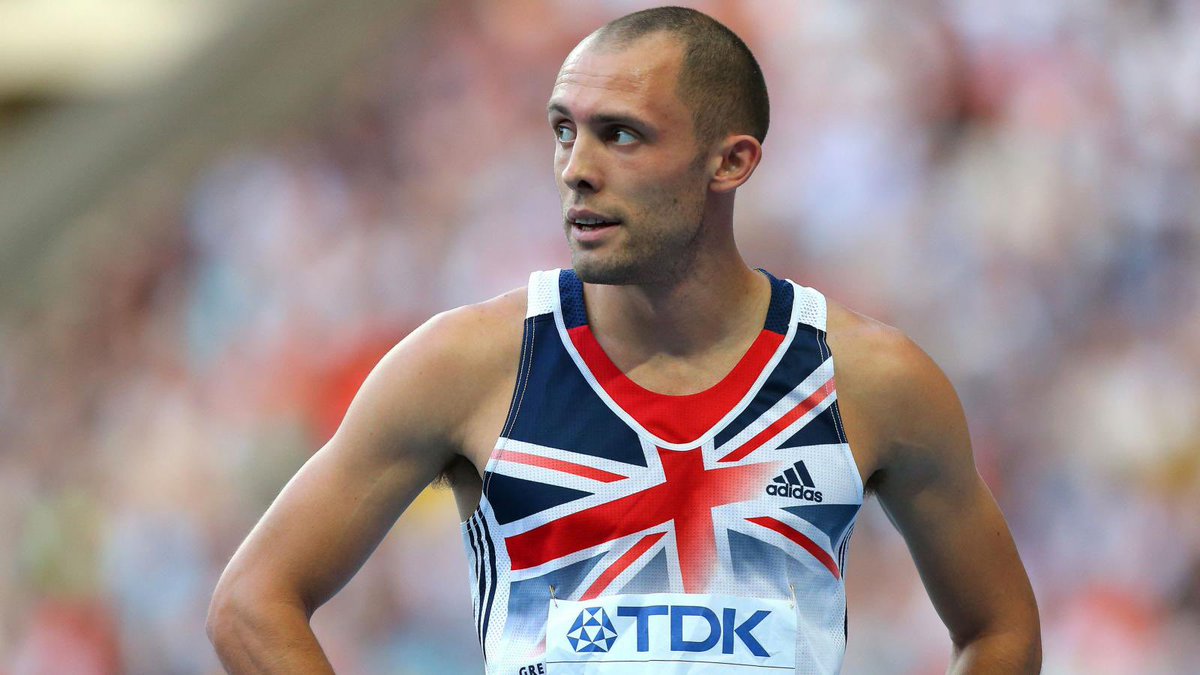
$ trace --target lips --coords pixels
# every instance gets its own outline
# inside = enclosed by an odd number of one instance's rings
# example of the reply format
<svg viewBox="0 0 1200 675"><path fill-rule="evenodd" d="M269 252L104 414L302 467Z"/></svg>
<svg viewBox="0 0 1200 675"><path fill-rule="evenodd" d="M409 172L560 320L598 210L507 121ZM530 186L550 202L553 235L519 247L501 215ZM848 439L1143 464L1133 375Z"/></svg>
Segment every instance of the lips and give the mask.
<svg viewBox="0 0 1200 675"><path fill-rule="evenodd" d="M576 208L568 209L567 216L567 222L576 228L586 231L593 230L599 228L620 224L621 220L617 217L601 213L586 209Z"/></svg>
<svg viewBox="0 0 1200 675"><path fill-rule="evenodd" d="M572 227L584 232L588 232L615 226L619 223L608 223L604 222L598 223L593 223L573 222Z"/></svg>
<svg viewBox="0 0 1200 675"><path fill-rule="evenodd" d="M587 247L598 246L609 238L613 232L617 232L622 221L614 216L584 209L570 209L567 214L566 222L570 227L570 237L580 245Z"/></svg>

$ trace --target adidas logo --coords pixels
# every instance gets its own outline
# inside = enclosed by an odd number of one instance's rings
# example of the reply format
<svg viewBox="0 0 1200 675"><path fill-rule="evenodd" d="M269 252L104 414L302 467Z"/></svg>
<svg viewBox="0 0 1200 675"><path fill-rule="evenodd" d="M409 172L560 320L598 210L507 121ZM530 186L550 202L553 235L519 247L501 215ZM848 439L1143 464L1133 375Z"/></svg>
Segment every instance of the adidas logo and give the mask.
<svg viewBox="0 0 1200 675"><path fill-rule="evenodd" d="M781 475L774 477L773 482L766 486L766 493L775 496L790 497L808 501L821 502L823 497L821 492L813 488L817 487L802 460L794 463L793 467L786 469Z"/></svg>

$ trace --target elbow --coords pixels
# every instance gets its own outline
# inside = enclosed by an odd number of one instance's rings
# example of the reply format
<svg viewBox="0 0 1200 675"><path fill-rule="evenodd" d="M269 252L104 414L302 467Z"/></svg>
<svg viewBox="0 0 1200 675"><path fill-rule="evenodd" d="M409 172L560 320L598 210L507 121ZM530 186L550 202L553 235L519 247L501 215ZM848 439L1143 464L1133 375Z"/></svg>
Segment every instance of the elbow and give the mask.
<svg viewBox="0 0 1200 675"><path fill-rule="evenodd" d="M1040 625L1035 616L1034 624L1028 628L1022 641L1024 648L1024 658L1025 672L1037 674L1041 672L1042 660L1043 655L1041 638Z"/></svg>
<svg viewBox="0 0 1200 675"><path fill-rule="evenodd" d="M1033 673L1040 673L1042 669L1042 647L1040 634L1033 637L1028 657L1029 671Z"/></svg>
<svg viewBox="0 0 1200 675"><path fill-rule="evenodd" d="M223 664L240 663L254 655L280 649L282 645L293 643L297 635L302 635L307 629L311 615L298 595L281 590L277 584L262 583L250 575L233 573L227 570L218 583L210 602L206 619L206 632L209 640Z"/></svg>
<svg viewBox="0 0 1200 675"><path fill-rule="evenodd" d="M1007 612L992 616L990 621L981 622L974 630L951 633L954 655L951 673L991 673L1040 674L1043 655L1039 612L1032 597L1029 602L1009 607Z"/></svg>
<svg viewBox="0 0 1200 675"><path fill-rule="evenodd" d="M1032 633L1024 634L1018 638L1014 649L1015 659L1017 667L1014 672L1036 675L1042 671L1042 648L1040 632L1035 629Z"/></svg>
<svg viewBox="0 0 1200 675"><path fill-rule="evenodd" d="M954 665L949 672L956 673L987 672L991 673L1036 674L1041 672L1042 646L1039 624L1036 620L1028 624L1014 625L1005 630L980 633L969 639L954 640Z"/></svg>
<svg viewBox="0 0 1200 675"><path fill-rule="evenodd" d="M1008 659L1012 664L1011 673L1028 673L1034 675L1041 672L1042 656L1042 648L1040 631L1035 628L1015 631L1007 636L1006 644L1002 648L1002 652L1007 653Z"/></svg>
<svg viewBox="0 0 1200 675"><path fill-rule="evenodd" d="M238 610L233 595L219 585L214 593L209 606L205 625L207 637L219 655L223 649L233 642L233 636L236 632Z"/></svg>
<svg viewBox="0 0 1200 675"><path fill-rule="evenodd" d="M1042 645L1040 619L1039 611L1035 600L1031 599L1025 612L1024 620L1020 621L1017 628L1013 631L1015 635L1014 641L1020 648L1018 652L1021 662L1024 667L1020 672L1027 672L1036 674L1041 672L1042 656Z"/></svg>
<svg viewBox="0 0 1200 675"><path fill-rule="evenodd" d="M227 651L239 649L238 645L244 645L254 632L261 628L261 607L265 602L254 585L238 581L237 576L226 570L217 584L209 604L205 627L208 638L219 656L223 657Z"/></svg>

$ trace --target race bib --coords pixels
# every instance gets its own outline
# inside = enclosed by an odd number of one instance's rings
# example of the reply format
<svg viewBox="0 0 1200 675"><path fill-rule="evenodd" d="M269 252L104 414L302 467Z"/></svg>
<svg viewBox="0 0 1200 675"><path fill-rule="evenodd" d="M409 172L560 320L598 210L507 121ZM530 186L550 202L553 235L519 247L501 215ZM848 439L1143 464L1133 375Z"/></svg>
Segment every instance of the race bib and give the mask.
<svg viewBox="0 0 1200 675"><path fill-rule="evenodd" d="M652 672L656 674L794 673L796 664L796 613L789 602L731 596L684 594L613 595L589 601L551 600L547 625L545 663L549 674L555 675Z"/></svg>

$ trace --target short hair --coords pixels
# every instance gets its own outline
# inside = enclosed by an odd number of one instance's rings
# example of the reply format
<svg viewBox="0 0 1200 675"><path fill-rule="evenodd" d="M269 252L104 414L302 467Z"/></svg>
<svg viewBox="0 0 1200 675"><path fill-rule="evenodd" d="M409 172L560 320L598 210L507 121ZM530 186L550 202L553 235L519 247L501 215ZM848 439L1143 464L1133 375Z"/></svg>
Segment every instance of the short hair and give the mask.
<svg viewBox="0 0 1200 675"><path fill-rule="evenodd" d="M704 13L688 8L668 6L634 12L609 22L594 33L599 44L613 43L624 46L653 33L665 32L679 39L685 50L676 90L681 100L692 109L696 136L706 143L728 133L747 133L762 143L769 127L769 99L762 71L747 45L730 29Z"/></svg>

